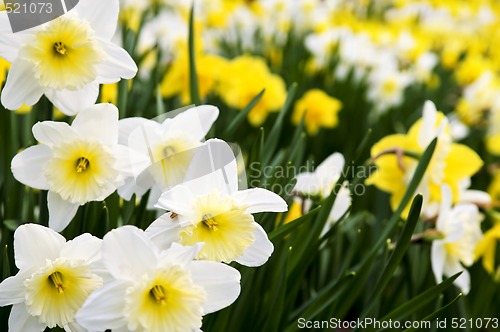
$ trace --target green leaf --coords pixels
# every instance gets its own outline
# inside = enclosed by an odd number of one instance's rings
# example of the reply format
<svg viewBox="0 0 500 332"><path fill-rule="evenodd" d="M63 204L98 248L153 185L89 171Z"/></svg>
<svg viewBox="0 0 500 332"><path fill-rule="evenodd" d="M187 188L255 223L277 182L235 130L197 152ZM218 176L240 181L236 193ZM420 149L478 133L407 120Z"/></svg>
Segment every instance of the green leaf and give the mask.
<svg viewBox="0 0 500 332"><path fill-rule="evenodd" d="M428 304L436 298L452 285L455 280L459 277L462 272L459 272L439 284L432 287L408 301L392 311L380 320L401 320L411 315Z"/></svg>
<svg viewBox="0 0 500 332"><path fill-rule="evenodd" d="M294 230L296 228L302 224L308 221L319 211L320 207L316 207L315 209L311 210L307 213L296 219L286 224L282 225L270 233L268 235L269 239L272 241L280 237L282 237L288 234Z"/></svg>
<svg viewBox="0 0 500 332"><path fill-rule="evenodd" d="M421 195L417 195L414 199L410 211L409 216L404 226L402 233L390 258L378 280L370 297L369 296L368 304L361 316L361 318L365 318L370 314L374 304L376 303L376 299L380 296L392 277L396 269L399 265L402 259L411 243L411 238L420 215L423 199Z"/></svg>
<svg viewBox="0 0 500 332"><path fill-rule="evenodd" d="M3 260L3 264L2 271L3 279L5 279L11 275L10 268L9 258L8 251L8 247L6 244L4 247Z"/></svg>
<svg viewBox="0 0 500 332"><path fill-rule="evenodd" d="M265 92L264 88L260 93L256 95L246 107L237 114L228 126L224 133L224 136L230 136L234 134L238 128L239 128L246 118L248 114L253 108L260 100Z"/></svg>
<svg viewBox="0 0 500 332"><path fill-rule="evenodd" d="M264 148L265 154L264 159L264 163L267 164L271 159L276 149L281 133L285 116L288 111L291 107L297 90L297 83L293 83L290 87L287 94L287 98L274 124L266 141Z"/></svg>
<svg viewBox="0 0 500 332"><path fill-rule="evenodd" d="M459 293L454 299L447 304L431 314L422 319L421 321L427 321L431 322L433 321L440 316L443 312L460 298L464 295L461 293ZM403 331L405 331L405 332L413 331L417 331L420 329L414 328L410 328Z"/></svg>
<svg viewBox="0 0 500 332"><path fill-rule="evenodd" d="M5 227L11 231L15 231L21 224L21 222L17 220L11 219L6 219L8 220L4 220L3 224L4 222Z"/></svg>
<svg viewBox="0 0 500 332"><path fill-rule="evenodd" d="M196 54L195 43L194 38L195 40L194 21L194 3L191 8L189 20L189 34L188 38L189 56L189 73L190 93L191 103L197 105L201 105L201 99L199 94L198 77L197 78L196 62L195 58Z"/></svg>

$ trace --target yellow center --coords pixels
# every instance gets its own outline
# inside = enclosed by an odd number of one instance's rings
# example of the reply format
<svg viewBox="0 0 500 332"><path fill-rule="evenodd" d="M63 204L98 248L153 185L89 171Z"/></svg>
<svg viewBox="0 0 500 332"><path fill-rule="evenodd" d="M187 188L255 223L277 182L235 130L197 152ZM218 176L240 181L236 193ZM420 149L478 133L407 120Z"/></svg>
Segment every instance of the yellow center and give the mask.
<svg viewBox="0 0 500 332"><path fill-rule="evenodd" d="M104 59L105 55L99 47L98 43L94 36L94 32L87 22L74 17L61 17L52 21L38 31L26 45L21 48L19 56L32 64L35 77L43 87L59 90L76 90L81 88L97 78L96 66Z"/></svg>
<svg viewBox="0 0 500 332"><path fill-rule="evenodd" d="M80 172L86 171L89 166L89 160L84 157L80 157L77 161L76 172L78 173L82 173Z"/></svg>
<svg viewBox="0 0 500 332"><path fill-rule="evenodd" d="M184 245L191 246L199 242L206 243L197 255L197 259L204 259L214 261L231 262L242 256L245 249L252 245L255 241L254 232L255 229L253 216L245 212L243 208L236 205L234 201L228 197L222 197L219 193L214 193L206 196L200 197L195 205L199 210L199 214L200 218L191 226L180 232L181 242Z"/></svg>
<svg viewBox="0 0 500 332"><path fill-rule="evenodd" d="M106 193L109 195L113 190L113 186L118 182L117 173L114 167L115 159L107 147L96 141L74 140L62 144L53 148L53 154L52 158L48 163L45 171L45 175L53 191L57 192L63 199L71 202L83 204L89 201L102 199L102 195Z"/></svg>
<svg viewBox="0 0 500 332"><path fill-rule="evenodd" d="M59 258L54 261L47 261L47 265L41 268L25 281L25 298L26 308L29 314L38 318L39 321L52 328L57 325L61 327L73 321L75 314L90 294L96 289L102 285L102 279L96 275L92 273L89 267L81 262L77 261L72 261L65 258Z"/></svg>
<svg viewBox="0 0 500 332"><path fill-rule="evenodd" d="M383 93L385 96L394 94L397 90L398 86L395 80L393 79L389 79L384 82L382 87Z"/></svg>
<svg viewBox="0 0 500 332"><path fill-rule="evenodd" d="M63 283L62 276L61 272L57 271L56 271L49 276L49 277L53 285L56 289L58 293L63 293L64 291L64 287Z"/></svg>
<svg viewBox="0 0 500 332"><path fill-rule="evenodd" d="M200 328L203 311L202 306L206 299L206 294L203 288L193 283L189 272L180 266L173 265L164 267L152 276L146 275L135 285L129 288L126 293L124 314L128 321L128 330L161 331L192 331Z"/></svg>
<svg viewBox="0 0 500 332"><path fill-rule="evenodd" d="M64 44L60 42L56 42L54 45L54 49L58 54L62 55L66 55L67 51L67 50Z"/></svg>

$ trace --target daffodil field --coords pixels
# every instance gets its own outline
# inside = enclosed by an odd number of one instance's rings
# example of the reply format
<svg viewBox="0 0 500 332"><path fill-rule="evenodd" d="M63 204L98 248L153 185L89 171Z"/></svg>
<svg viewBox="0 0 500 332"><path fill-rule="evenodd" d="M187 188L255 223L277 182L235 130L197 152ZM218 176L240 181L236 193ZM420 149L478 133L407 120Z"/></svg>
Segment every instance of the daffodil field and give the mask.
<svg viewBox="0 0 500 332"><path fill-rule="evenodd" d="M439 330L498 331L500 323L500 164L500 2L493 0L134 0L0 1L0 251L0 331L293 331L315 329L325 331L435 331ZM38 23L30 27L16 15L23 11Z"/></svg>

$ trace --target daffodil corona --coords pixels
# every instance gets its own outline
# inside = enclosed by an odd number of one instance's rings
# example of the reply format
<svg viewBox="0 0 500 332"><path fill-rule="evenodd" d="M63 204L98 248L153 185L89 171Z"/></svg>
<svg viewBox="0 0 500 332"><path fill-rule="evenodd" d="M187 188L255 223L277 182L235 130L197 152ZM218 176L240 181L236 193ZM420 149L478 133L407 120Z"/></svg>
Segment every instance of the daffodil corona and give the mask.
<svg viewBox="0 0 500 332"><path fill-rule="evenodd" d="M80 110L88 107L95 103L99 92L99 84L118 82L122 78L130 79L136 75L137 67L126 51L110 42L115 30L118 17L118 0L103 1L95 0L81 0L69 13L40 26L21 33L11 33L6 13L0 11L0 56L12 63L5 87L2 92L1 101L6 108L16 110L24 103L29 106L35 104L44 93L55 106L67 115L74 115Z"/></svg>

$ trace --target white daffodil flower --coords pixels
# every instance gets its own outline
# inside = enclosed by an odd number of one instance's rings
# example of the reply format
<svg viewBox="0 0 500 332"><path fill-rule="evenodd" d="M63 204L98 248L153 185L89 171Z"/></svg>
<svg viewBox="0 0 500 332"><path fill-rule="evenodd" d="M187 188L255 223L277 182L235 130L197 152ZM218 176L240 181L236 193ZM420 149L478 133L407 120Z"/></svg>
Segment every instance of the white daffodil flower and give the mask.
<svg viewBox="0 0 500 332"><path fill-rule="evenodd" d="M11 167L14 177L23 184L35 188L48 191L49 227L57 231L62 231L75 215L79 206L91 201L99 201L103 200L123 184L125 177L133 175L132 163L148 162L139 155L135 156L133 151L124 146L118 145L118 111L116 107L110 104L97 104L80 112L75 118L71 126L66 123L49 121L40 122L34 125L32 130L35 137L40 144L30 147L17 154L12 160Z"/></svg>
<svg viewBox="0 0 500 332"><path fill-rule="evenodd" d="M59 109L67 115L75 115L78 111L94 104L99 94L99 84L119 82L120 78L130 79L134 77L137 71L137 66L126 51L111 42L117 24L119 8L118 0L80 0L76 6L66 14L40 26L17 33L12 33L6 11L0 12L0 56L12 63L1 97L1 102L7 109L16 110L24 104L30 106L36 104L43 94Z"/></svg>
<svg viewBox="0 0 500 332"><path fill-rule="evenodd" d="M336 198L323 233L327 231L331 224L339 220L348 210L351 205L352 199L350 192L347 186L347 182L341 185L337 183L343 170L345 162L343 155L339 153L334 153L328 157L318 166L314 172L306 172L296 175L297 182L293 190L302 195L306 196L304 204L305 210L309 210L313 201L307 197L318 197L322 199L327 198L333 190L336 190Z"/></svg>
<svg viewBox="0 0 500 332"><path fill-rule="evenodd" d="M137 176L127 178L125 184L118 189L118 195L129 201L134 193L138 196L144 195L147 190L151 189L148 202L148 208L153 208L162 193L168 189L182 182L196 150L201 145L207 133L219 115L218 107L203 105L186 110L172 118L168 118L160 123L156 121L137 117L123 119L119 121L119 142L150 159L150 166Z"/></svg>
<svg viewBox="0 0 500 332"><path fill-rule="evenodd" d="M474 251L482 236L480 225L482 218L477 206L473 204L458 204L452 208L452 193L448 186L442 185L442 199L439 214L436 225L436 229L442 235L442 239L434 240L432 244L431 255L432 269L437 283L441 282L443 274L449 277L463 270L463 273L455 280L455 284L461 289L464 294L468 293L470 289L470 276L467 270L462 266L469 266L473 264L474 260Z"/></svg>
<svg viewBox="0 0 500 332"><path fill-rule="evenodd" d="M255 222L252 213L265 212L282 212L287 210L287 204L281 197L270 191L260 188L238 190L237 164L230 148L224 141L212 139L208 141L198 150L186 175L186 179L190 179L162 194L156 207L172 212L163 215L149 226L146 232L162 249L170 246L172 242L178 242L184 245L194 245L200 242L205 244L196 257L197 259L223 262L228 263L234 261L247 266L259 266L265 263L273 252L274 248L263 228ZM211 165L218 164L223 166L208 172L202 168Z"/></svg>
<svg viewBox="0 0 500 332"><path fill-rule="evenodd" d="M224 264L215 262L193 261L201 246L187 247L176 245L161 253L151 240L139 229L133 226L125 226L114 230L105 235L102 246L102 256L104 264L114 279L93 293L76 315L76 321L85 328L91 331L101 331L107 329L117 330L164 331L193 331L201 327L203 315L225 308L235 301L240 292L240 275L237 270Z"/></svg>
<svg viewBox="0 0 500 332"><path fill-rule="evenodd" d="M47 327L52 328L56 326L70 330L78 330L78 326L74 320L74 315L91 293L102 285L103 279L98 275L93 267L100 259L101 240L87 233L81 235L70 241L66 242L65 238L51 229L35 224L26 224L20 226L14 234L14 241L15 263L19 270L17 274L4 280L0 285L0 306L13 305L9 319L9 332L42 331Z"/></svg>

